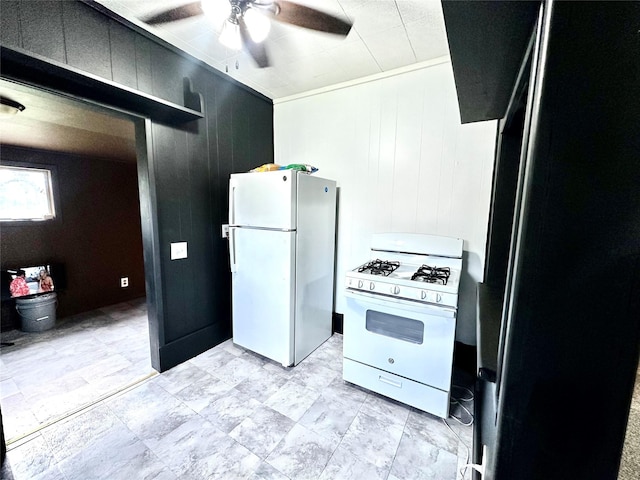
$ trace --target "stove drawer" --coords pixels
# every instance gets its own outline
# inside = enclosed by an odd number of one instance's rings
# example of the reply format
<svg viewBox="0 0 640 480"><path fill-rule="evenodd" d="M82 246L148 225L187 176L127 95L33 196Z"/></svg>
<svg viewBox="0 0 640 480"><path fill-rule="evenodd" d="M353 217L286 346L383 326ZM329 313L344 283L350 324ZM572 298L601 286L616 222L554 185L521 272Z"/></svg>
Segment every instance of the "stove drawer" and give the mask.
<svg viewBox="0 0 640 480"><path fill-rule="evenodd" d="M343 365L343 376L344 380L398 401L443 418L447 418L449 411L449 393L393 374L346 358Z"/></svg>

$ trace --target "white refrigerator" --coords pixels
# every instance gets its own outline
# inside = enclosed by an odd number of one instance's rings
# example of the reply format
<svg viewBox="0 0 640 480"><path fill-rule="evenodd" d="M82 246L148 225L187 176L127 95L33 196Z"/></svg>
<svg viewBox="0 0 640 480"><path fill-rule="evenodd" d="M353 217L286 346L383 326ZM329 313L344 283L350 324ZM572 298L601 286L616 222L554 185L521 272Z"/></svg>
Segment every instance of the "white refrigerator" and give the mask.
<svg viewBox="0 0 640 480"><path fill-rule="evenodd" d="M293 170L282 170L268 172L231 174L229 188L229 246L232 277L232 327L234 343L286 366L295 366L332 335L336 198L336 182Z"/></svg>

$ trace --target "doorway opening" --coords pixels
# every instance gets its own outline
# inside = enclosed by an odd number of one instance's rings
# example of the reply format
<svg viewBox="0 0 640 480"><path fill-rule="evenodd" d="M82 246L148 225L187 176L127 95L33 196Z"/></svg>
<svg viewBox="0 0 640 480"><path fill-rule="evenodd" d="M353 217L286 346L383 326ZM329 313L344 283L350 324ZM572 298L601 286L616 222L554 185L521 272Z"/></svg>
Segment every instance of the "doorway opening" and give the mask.
<svg viewBox="0 0 640 480"><path fill-rule="evenodd" d="M55 327L41 332L22 332L14 300L3 298L1 363L0 396L5 437L8 445L46 426L154 375L151 358L141 218L141 202L146 190L139 187L138 152L144 149L144 119L132 115L0 78L0 94L24 104L25 110L3 123L0 138L2 163L31 167L37 166L51 169L57 210L55 219L37 222L2 222L2 271L38 265L57 265L51 272L58 297Z"/></svg>

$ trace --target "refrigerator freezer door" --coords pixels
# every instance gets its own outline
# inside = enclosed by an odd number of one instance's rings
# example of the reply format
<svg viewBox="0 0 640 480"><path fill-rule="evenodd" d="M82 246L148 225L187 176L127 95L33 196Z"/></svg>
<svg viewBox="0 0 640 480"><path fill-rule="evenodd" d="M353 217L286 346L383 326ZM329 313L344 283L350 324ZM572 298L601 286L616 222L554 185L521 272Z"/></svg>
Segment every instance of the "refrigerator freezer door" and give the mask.
<svg viewBox="0 0 640 480"><path fill-rule="evenodd" d="M290 170L268 172L232 174L230 178L229 193L229 224L233 226L244 226L285 230L291 230L295 229L296 204L295 200L297 179L297 172Z"/></svg>
<svg viewBox="0 0 640 480"><path fill-rule="evenodd" d="M259 229L230 227L230 235L234 242L232 256L234 267L232 276L233 338L234 343L287 366L294 364L294 302L295 232L287 232Z"/></svg>

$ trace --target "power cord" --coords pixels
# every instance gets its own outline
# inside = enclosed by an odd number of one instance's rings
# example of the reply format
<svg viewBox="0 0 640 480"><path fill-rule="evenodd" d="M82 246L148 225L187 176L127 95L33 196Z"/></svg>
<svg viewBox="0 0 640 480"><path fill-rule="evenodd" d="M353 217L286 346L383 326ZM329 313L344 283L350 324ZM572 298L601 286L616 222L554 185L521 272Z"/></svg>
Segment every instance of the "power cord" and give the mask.
<svg viewBox="0 0 640 480"><path fill-rule="evenodd" d="M452 392L450 402L451 406L458 406L469 415L469 421L464 421L461 417L459 418L451 412L449 416L463 426L471 426L474 421L473 415L467 407L461 402L471 402L474 398L473 392L468 388L456 385L452 385ZM445 425L465 448L466 452L465 466L460 469L461 480L465 480L466 472L469 467L477 469L478 466L469 463L470 449L468 445L464 442L447 421L446 419L442 419L442 421ZM455 388L467 393L467 397L460 396L456 397L453 393Z"/></svg>
<svg viewBox="0 0 640 480"><path fill-rule="evenodd" d="M474 398L474 393L468 388L453 384L452 386L452 390L456 388L465 392L469 394L468 398L460 398L462 397L457 398L457 400L464 401L472 401Z"/></svg>
<svg viewBox="0 0 640 480"><path fill-rule="evenodd" d="M452 406L459 406L468 416L468 421L463 420L462 414L459 418L452 411L449 416L459 423L464 426L470 426L473 424L474 420L473 414L471 412L462 402L470 402L474 400L474 394L470 389L456 385L452 385L452 392L450 402ZM457 398L453 393L455 389L461 390L467 393L468 395L466 398L461 396Z"/></svg>

